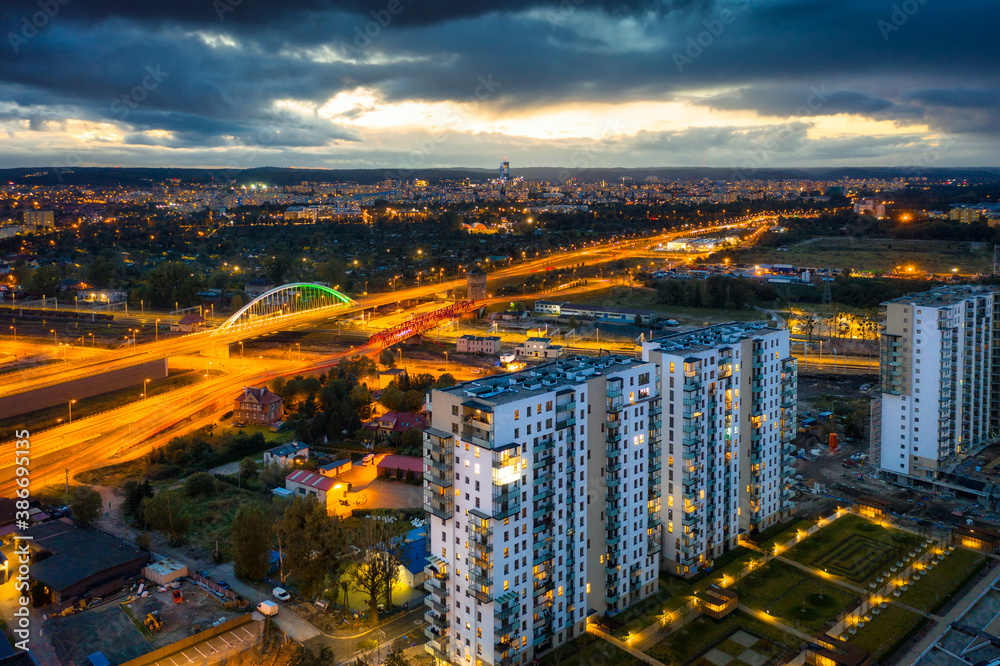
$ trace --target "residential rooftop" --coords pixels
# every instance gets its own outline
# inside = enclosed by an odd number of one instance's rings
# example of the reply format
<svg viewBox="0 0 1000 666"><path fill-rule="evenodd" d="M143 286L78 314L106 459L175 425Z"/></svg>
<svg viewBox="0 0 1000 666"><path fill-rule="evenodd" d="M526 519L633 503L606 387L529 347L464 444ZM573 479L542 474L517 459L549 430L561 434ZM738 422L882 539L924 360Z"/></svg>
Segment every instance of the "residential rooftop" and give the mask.
<svg viewBox="0 0 1000 666"><path fill-rule="evenodd" d="M924 292L910 294L883 302L883 306L893 303L902 303L917 306L933 306L950 305L971 297L996 293L996 287L978 285L951 285L937 288Z"/></svg>
<svg viewBox="0 0 1000 666"><path fill-rule="evenodd" d="M487 405L500 405L553 391L568 386L574 386L596 376L615 373L646 363L640 359L619 355L608 355L599 357L575 356L550 362L517 372L468 381L441 391L457 396L471 398Z"/></svg>
<svg viewBox="0 0 1000 666"><path fill-rule="evenodd" d="M739 322L735 321L701 328L691 331L674 333L655 338L648 343L658 349L665 352L700 351L717 348L721 345L734 344L740 340L754 335L759 332L769 333L779 330L770 325L770 322Z"/></svg>

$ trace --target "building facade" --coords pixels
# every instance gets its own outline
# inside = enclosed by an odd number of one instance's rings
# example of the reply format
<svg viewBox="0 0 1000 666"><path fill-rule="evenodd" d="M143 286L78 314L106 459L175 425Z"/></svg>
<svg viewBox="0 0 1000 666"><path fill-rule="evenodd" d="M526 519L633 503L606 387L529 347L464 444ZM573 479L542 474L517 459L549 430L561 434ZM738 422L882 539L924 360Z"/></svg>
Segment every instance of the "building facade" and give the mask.
<svg viewBox="0 0 1000 666"><path fill-rule="evenodd" d="M662 567L677 576L691 576L711 566L715 558L738 544L740 532L753 533L787 517L794 509L792 485L796 410L797 372L795 359L789 355L789 332L759 323L733 322L658 338L643 344L643 358L660 367L661 383L659 390L664 406L663 468L661 480L663 536Z"/></svg>
<svg viewBox="0 0 1000 666"><path fill-rule="evenodd" d="M456 339L456 351L459 353L470 353L494 355L498 354L500 350L501 338L497 336L485 336L463 335Z"/></svg>
<svg viewBox="0 0 1000 666"><path fill-rule="evenodd" d="M431 393L432 426L424 438L424 505L430 516L430 554L428 558L428 650L440 664L520 665L585 632L586 617L592 612L614 614L657 591L659 556L659 403L656 366L632 358L607 356L598 358L576 357L546 364L522 372L468 382Z"/></svg>
<svg viewBox="0 0 1000 666"><path fill-rule="evenodd" d="M881 468L895 482L909 486L914 480L933 481L967 453L986 443L1000 428L998 389L999 373L992 372L997 343L998 300L993 288L963 285L947 287L882 303L880 347L880 372L879 457Z"/></svg>
<svg viewBox="0 0 1000 666"><path fill-rule="evenodd" d="M234 401L233 417L234 421L252 424L269 425L278 421L284 416L283 399L265 387L245 387Z"/></svg>
<svg viewBox="0 0 1000 666"><path fill-rule="evenodd" d="M39 231L48 231L54 229L54 211L49 211L31 210L23 212L23 221L24 225L28 230Z"/></svg>

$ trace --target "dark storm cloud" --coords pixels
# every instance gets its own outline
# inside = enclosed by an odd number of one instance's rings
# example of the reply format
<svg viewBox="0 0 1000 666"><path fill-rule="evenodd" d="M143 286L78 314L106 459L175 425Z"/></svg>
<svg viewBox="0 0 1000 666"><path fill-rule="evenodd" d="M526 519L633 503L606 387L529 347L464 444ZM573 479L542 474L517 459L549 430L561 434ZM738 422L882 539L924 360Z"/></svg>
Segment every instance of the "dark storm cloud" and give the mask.
<svg viewBox="0 0 1000 666"><path fill-rule="evenodd" d="M357 108L332 121L272 112L274 100L293 100L319 106L339 93L366 87L390 101L461 101L474 99L484 79L499 83L480 107L501 116L549 105L657 100L692 100L708 108L790 118L847 113L905 124L925 123L952 132L1000 136L1000 97L994 85L1000 76L1000 41L994 37L998 9L994 0L914 3L915 11L895 16L893 3L868 0L560 0L552 3L535 0L310 0L278 3L271 0L188 0L140 2L70 0L34 35L0 58L0 120L23 121L39 132L72 118L124 124L127 143L167 148L226 147L259 143L262 132L275 134L268 147L327 147L358 142L360 135L350 124ZM692 136L730 148L755 130L732 127L714 137L704 133L671 137L644 137L630 149L646 154L645 146L666 140L688 149ZM34 1L0 4L1 34L18 36L23 20L39 10ZM169 73L155 87L141 90L149 66ZM793 134L797 155L809 156L810 139ZM171 132L171 139L149 137L150 129ZM689 60L680 72L675 63L678 55ZM819 89L823 101L810 104ZM887 37L882 21L894 26Z"/></svg>

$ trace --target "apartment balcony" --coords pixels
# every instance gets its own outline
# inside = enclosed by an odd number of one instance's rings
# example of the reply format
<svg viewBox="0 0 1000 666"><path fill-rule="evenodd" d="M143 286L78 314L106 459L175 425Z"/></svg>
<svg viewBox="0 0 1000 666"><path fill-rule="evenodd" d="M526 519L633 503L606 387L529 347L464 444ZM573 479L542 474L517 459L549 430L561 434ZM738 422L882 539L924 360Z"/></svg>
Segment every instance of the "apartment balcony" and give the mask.
<svg viewBox="0 0 1000 666"><path fill-rule="evenodd" d="M432 594L425 597L424 602L428 607L441 614L445 614L449 612L449 608L442 599L435 598Z"/></svg>
<svg viewBox="0 0 1000 666"><path fill-rule="evenodd" d="M432 626L438 628L441 633L445 632L449 627L450 623L446 615L433 611L429 610L424 613L424 619Z"/></svg>
<svg viewBox="0 0 1000 666"><path fill-rule="evenodd" d="M555 427L558 429L556 430L574 426L576 423L576 418L571 416L564 419L557 419Z"/></svg>
<svg viewBox="0 0 1000 666"><path fill-rule="evenodd" d="M537 455L532 465L532 470L537 470L554 464L554 457L551 453L551 451L547 451Z"/></svg>
<svg viewBox="0 0 1000 666"><path fill-rule="evenodd" d="M658 404L649 408L648 413L650 417L662 415L662 405Z"/></svg>
<svg viewBox="0 0 1000 666"><path fill-rule="evenodd" d="M475 428L484 432L491 432L493 428L492 422L474 416L466 416L462 421L463 424L473 428Z"/></svg>
<svg viewBox="0 0 1000 666"><path fill-rule="evenodd" d="M690 377L685 379L683 386L683 391L690 392L698 391L702 388L702 383L700 379Z"/></svg>
<svg viewBox="0 0 1000 666"><path fill-rule="evenodd" d="M606 467L606 471L610 473L614 473L620 471L622 468L622 462L615 460L613 461L609 461Z"/></svg>
<svg viewBox="0 0 1000 666"><path fill-rule="evenodd" d="M472 430L467 429L463 431L462 436L463 440L482 448L493 449L494 443L492 436L486 437L474 434Z"/></svg>
<svg viewBox="0 0 1000 666"><path fill-rule="evenodd" d="M688 527L694 527L699 524L700 520L695 510L684 514L681 521L683 526Z"/></svg>
<svg viewBox="0 0 1000 666"><path fill-rule="evenodd" d="M452 518L454 511L453 497L451 493L446 493L442 495L436 494L430 495L425 491L423 505L425 510L432 515L445 520Z"/></svg>
<svg viewBox="0 0 1000 666"><path fill-rule="evenodd" d="M424 472L424 479L434 485L443 488L451 488L454 482L452 470L442 469L433 466Z"/></svg>
<svg viewBox="0 0 1000 666"><path fill-rule="evenodd" d="M434 659L444 663L452 663L455 657L447 652L448 640L446 635L435 633L432 627L428 626L424 630L425 635L430 639L425 645L425 651L429 653Z"/></svg>
<svg viewBox="0 0 1000 666"><path fill-rule="evenodd" d="M556 407L557 415L561 412L572 412L576 409L577 405L577 401L570 401L563 403L557 404Z"/></svg>
<svg viewBox="0 0 1000 666"><path fill-rule="evenodd" d="M682 459L689 461L693 461L700 458L700 452L698 447L699 441L688 444L686 439L682 447Z"/></svg>

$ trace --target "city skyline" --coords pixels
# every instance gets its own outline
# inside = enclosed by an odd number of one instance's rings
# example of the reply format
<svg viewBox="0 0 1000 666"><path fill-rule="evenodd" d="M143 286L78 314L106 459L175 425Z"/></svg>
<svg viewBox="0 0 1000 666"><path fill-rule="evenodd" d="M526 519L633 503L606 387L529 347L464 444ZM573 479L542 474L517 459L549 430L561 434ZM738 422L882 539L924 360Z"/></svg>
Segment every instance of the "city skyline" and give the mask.
<svg viewBox="0 0 1000 666"><path fill-rule="evenodd" d="M220 1L153 7L66 3L9 5L0 10L8 54L0 64L0 116L6 144L0 167L143 166L409 168L451 166L492 168L504 156L516 165L582 167L706 166L745 168L804 166L984 166L996 163L999 95L996 85L997 46L988 33L990 4L972 1L944 6L916 1L882 5L856 2L832 7L818 3L575 2L413 6L400 0L267 6Z"/></svg>

